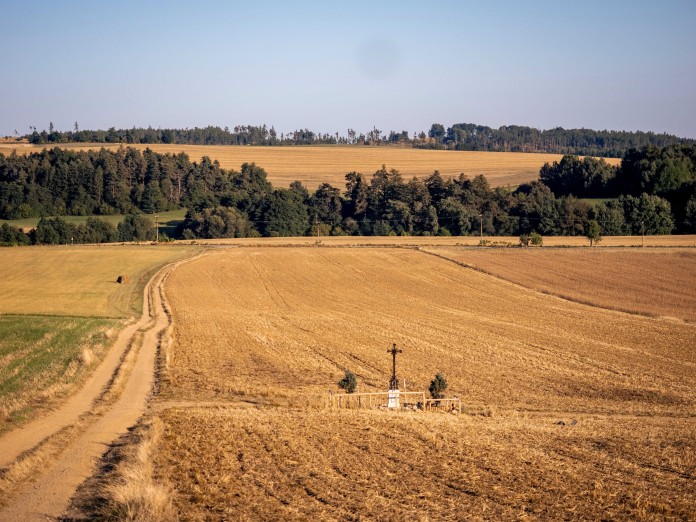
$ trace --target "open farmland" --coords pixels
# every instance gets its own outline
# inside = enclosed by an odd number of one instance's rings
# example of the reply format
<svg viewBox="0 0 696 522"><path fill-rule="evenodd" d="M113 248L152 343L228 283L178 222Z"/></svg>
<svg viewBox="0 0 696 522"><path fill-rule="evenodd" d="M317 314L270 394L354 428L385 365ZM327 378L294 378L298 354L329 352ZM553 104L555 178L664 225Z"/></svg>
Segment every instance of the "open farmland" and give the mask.
<svg viewBox="0 0 696 522"><path fill-rule="evenodd" d="M3 268L3 276L0 280L0 314L31 314L98 317L129 317L140 310L143 286L158 267L189 254L191 249L184 247L161 246L107 245L103 246L61 246L13 248L0 249L0 264ZM130 284L120 285L115 281L119 275L126 275L130 280Z"/></svg>
<svg viewBox="0 0 696 522"><path fill-rule="evenodd" d="M158 409L165 431L153 459L158 480L172 487L174 504L184 520L212 517L306 519L460 519L464 517L625 518L693 518L693 475L696 464L695 420L696 330L693 325L624 314L565 301L517 286L422 252L401 249L237 248L215 252L175 270L166 285L176 325ZM384 391L389 377L389 359L385 351L395 341L403 350L397 369L408 390L425 390L436 371L443 371L450 384L449 394L463 397L465 415L321 409L322 401L347 367L358 375L359 391Z"/></svg>
<svg viewBox="0 0 696 522"><path fill-rule="evenodd" d="M430 248L429 251L532 289L601 307L655 316L671 317L696 322L696 251L689 249L511 249L500 250L459 248Z"/></svg>
<svg viewBox="0 0 696 522"><path fill-rule="evenodd" d="M117 320L71 317L0 315L0 434L26 420L37 412L55 404L66 397L73 389L75 383L81 381L93 369L95 361L101 360L114 339Z"/></svg>
<svg viewBox="0 0 696 522"><path fill-rule="evenodd" d="M254 162L266 170L270 182L277 187L286 187L295 180L301 180L311 191L324 182L340 188L345 186L345 174L355 170L369 176L384 165L399 170L404 178L429 176L435 169L445 176L458 176L461 172L470 177L483 174L492 186L514 186L537 179L542 165L547 162L559 161L563 155L553 154L512 153L429 150L407 148L342 146L278 147L179 145L152 144L148 145L136 144L132 145L140 150L147 148L159 153L175 153L186 152L193 161L199 161L204 155L218 161L223 168L239 170L244 162ZM14 150L20 153L39 151L47 147L26 144L0 145L0 153L9 154ZM122 144L61 144L57 146L77 150L98 149L102 147L113 150ZM606 158L607 163L618 164L621 160L614 158Z"/></svg>
<svg viewBox="0 0 696 522"><path fill-rule="evenodd" d="M115 340L117 330L123 326L123 320L141 312L144 285L158 267L189 254L192 250L186 247L118 246L89 247L33 247L0 249L0 264L4 268L0 282L0 433L8 430L63 401L95 369ZM116 284L116 276L126 274L132 282L124 285Z"/></svg>
<svg viewBox="0 0 696 522"><path fill-rule="evenodd" d="M295 237L253 238L197 239L188 243L216 246L226 245L235 246L262 246L266 247L309 246L352 247L358 246L391 247L429 247L433 246L444 247L478 247L480 242L479 236L327 236L320 237L307 236ZM645 247L696 247L696 235L656 235L643 238L639 236L608 236L603 238L601 245L597 249L608 247L640 247L643 243ZM544 247L589 247L587 237L577 236L547 236L543 238ZM509 236L483 236L490 247L483 248L482 251L501 252L500 248L491 247L520 247L519 237ZM537 247L530 247L531 251Z"/></svg>

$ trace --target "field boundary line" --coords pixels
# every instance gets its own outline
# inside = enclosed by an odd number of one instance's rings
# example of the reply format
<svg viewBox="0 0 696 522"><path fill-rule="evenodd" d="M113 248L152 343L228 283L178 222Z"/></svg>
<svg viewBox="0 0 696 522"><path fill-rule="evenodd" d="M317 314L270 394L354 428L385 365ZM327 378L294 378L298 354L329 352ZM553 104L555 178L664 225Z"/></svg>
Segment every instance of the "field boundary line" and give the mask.
<svg viewBox="0 0 696 522"><path fill-rule="evenodd" d="M670 322L682 323L686 325L696 326L695 322L684 319L673 317L668 317L632 310L615 307L606 307L584 300L575 298L562 294L544 290L537 290L521 284L481 268L446 256L426 249L416 247L416 251L453 263L463 268L472 270L514 286L534 293L551 297L605 311L630 315L655 320Z"/></svg>

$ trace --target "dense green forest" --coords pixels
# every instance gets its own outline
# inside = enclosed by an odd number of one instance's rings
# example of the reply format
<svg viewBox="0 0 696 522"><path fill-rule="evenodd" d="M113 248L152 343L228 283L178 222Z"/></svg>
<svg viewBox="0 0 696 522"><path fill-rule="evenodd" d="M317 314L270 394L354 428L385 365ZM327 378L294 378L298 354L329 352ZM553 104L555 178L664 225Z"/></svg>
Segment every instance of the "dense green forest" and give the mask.
<svg viewBox="0 0 696 522"><path fill-rule="evenodd" d="M23 137L35 144L55 144L75 142L142 144L253 145L279 146L329 144L360 145L397 145L414 147L476 151L519 152L538 152L616 157L620 157L631 148L639 148L650 145L660 147L681 144L696 144L695 140L684 139L671 135L648 132L598 131L587 129L568 129L558 128L543 130L522 126L504 126L497 129L469 123L455 124L448 128L436 123L426 132L422 131L411 135L405 130L384 132L375 128L361 134L349 128L345 135L316 133L304 128L288 133L277 133L273 126L237 126L232 129L209 126L204 128L184 129L159 129L145 128L94 130L80 130L76 121L73 131L63 132L55 130L51 122L48 130L38 131L32 127L33 132Z"/></svg>
<svg viewBox="0 0 696 522"><path fill-rule="evenodd" d="M398 171L384 167L369 176L356 172L347 173L344 189L324 184L311 194L299 181L286 188L274 188L267 180L264 168L248 162L238 171L222 169L218 163L207 158L192 163L186 154L159 154L147 149L143 153L132 147L121 147L115 151L74 151L56 148L26 155L0 155L0 219L13 219L40 216L128 214L125 220L117 227L93 217L83 225L73 225L59 218L44 217L30 236L6 224L0 227L0 244L126 241L152 239L153 227L146 215L178 208L190 209L176 236L186 238L322 235L465 235L478 234L511 236L535 232L545 235L584 235L591 220L599 223L603 235L696 233L696 145L681 145L659 148L650 146L628 151L617 168L599 159L568 156L541 169L539 180L514 189L491 188L484 176L445 178L436 171L424 178L404 180ZM580 198L603 198L603 201L586 201Z"/></svg>

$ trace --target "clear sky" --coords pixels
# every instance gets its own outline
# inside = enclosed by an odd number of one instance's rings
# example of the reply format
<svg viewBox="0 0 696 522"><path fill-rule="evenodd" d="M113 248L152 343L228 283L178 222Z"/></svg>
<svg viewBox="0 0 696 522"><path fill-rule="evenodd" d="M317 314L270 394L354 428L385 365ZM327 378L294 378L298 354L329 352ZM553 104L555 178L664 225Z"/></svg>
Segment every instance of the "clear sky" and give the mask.
<svg viewBox="0 0 696 522"><path fill-rule="evenodd" d="M76 120L82 128L181 127L267 123L282 132L306 127L319 132L387 130L427 131L431 124L477 123L492 126L515 124L546 128L557 127L656 131L696 138L696 0L628 1L385 1L282 1L101 2L0 1L0 134L27 133L30 125L47 129L51 120L58 130L71 130Z"/></svg>

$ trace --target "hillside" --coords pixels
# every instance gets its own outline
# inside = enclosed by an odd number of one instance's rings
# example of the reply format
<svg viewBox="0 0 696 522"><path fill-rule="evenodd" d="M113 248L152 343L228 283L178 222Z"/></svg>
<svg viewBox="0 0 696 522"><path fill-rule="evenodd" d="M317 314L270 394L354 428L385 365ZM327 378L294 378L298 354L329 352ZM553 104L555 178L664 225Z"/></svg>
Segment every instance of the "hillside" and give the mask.
<svg viewBox="0 0 696 522"><path fill-rule="evenodd" d="M208 514L255 518L382 518L394 520L418 516L433 519L458 519L463 511L474 517L510 518L521 512L536 518L636 518L693 516L690 487L693 459L694 360L691 348L696 337L694 326L601 310L540 294L423 253L396 249L247 248L214 252L175 271L165 286L174 312L174 336L155 420L160 438L152 457L156 480L170 490L175 509L184 518L198 519ZM386 350L394 341L402 348L397 371L407 390L424 390L437 370L445 374L450 384L448 395L463 397L465 415L368 410L328 410L320 408L346 367L357 373L360 392L385 390L390 370Z"/></svg>
<svg viewBox="0 0 696 522"><path fill-rule="evenodd" d="M562 156L554 154L500 153L451 151L388 147L359 147L337 146L305 147L241 147L213 145L139 144L133 146L142 151L148 148L160 154L185 152L194 161L199 162L204 155L217 160L222 168L240 170L242 163L254 162L266 170L268 180L276 187L286 187L297 179L312 191L324 182L340 188L345 186L345 174L354 171L370 174L380 169L382 165L399 170L406 179L416 176L423 178L437 170L444 176L458 176L461 172L471 177L482 173L492 186L515 186L538 178L540 168L547 162L560 161ZM48 146L0 144L0 154L39 152ZM103 147L116 151L122 144L73 144L59 145L70 150L94 150ZM609 164L618 165L619 159L608 159Z"/></svg>

